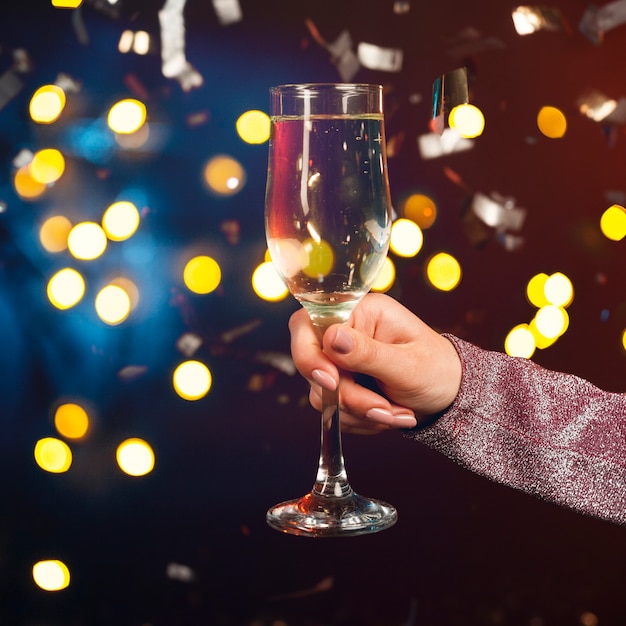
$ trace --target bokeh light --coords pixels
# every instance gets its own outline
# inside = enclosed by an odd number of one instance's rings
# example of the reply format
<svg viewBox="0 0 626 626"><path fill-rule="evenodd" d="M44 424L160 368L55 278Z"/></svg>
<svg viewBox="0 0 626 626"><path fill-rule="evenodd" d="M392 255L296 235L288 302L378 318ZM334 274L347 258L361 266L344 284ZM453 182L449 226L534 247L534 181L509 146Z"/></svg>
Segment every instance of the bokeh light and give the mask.
<svg viewBox="0 0 626 626"><path fill-rule="evenodd" d="M68 248L71 254L76 258L82 260L92 260L101 256L106 249L107 245L107 237L104 231L100 225L94 222L81 222L73 227L68 236Z"/></svg>
<svg viewBox="0 0 626 626"><path fill-rule="evenodd" d="M125 291L129 299L131 311L135 309L139 302L139 290L136 284L131 280L124 276L119 276L110 280L109 285L118 287Z"/></svg>
<svg viewBox="0 0 626 626"><path fill-rule="evenodd" d="M64 91L61 87L52 84L48 84L37 89L31 98L29 105L29 113L32 120L37 123L42 124L50 124L56 121L59 117L64 109L66 102L66 96Z"/></svg>
<svg viewBox="0 0 626 626"><path fill-rule="evenodd" d="M541 133L548 138L560 138L565 135L567 128L567 121L563 112L558 108L551 106L543 106L540 110L537 116L537 125Z"/></svg>
<svg viewBox="0 0 626 626"><path fill-rule="evenodd" d="M80 7L82 4L83 0L51 0L52 6L58 8L67 8L72 9Z"/></svg>
<svg viewBox="0 0 626 626"><path fill-rule="evenodd" d="M59 150L52 148L46 148L35 153L30 164L30 173L32 178L36 181L45 185L53 183L59 180L65 171L65 160L63 155Z"/></svg>
<svg viewBox="0 0 626 626"><path fill-rule="evenodd" d="M551 305L547 305L540 308L535 315L535 321L538 332L545 337L549 339L559 337L567 330L569 323L569 317L567 313L562 307Z"/></svg>
<svg viewBox="0 0 626 626"><path fill-rule="evenodd" d="M390 250L397 255L403 257L414 257L421 250L423 243L423 234L417 223L409 219L403 218L399 218L393 222L391 231L390 242Z"/></svg>
<svg viewBox="0 0 626 626"><path fill-rule="evenodd" d="M423 230L430 228L437 219L437 208L435 202L428 196L424 194L420 194L416 193L409 196L404 203L403 212L404 217L413 221Z"/></svg>
<svg viewBox="0 0 626 626"><path fill-rule="evenodd" d="M371 290L377 292L387 292L392 286L396 277L396 268L391 258L386 257L378 274L371 287Z"/></svg>
<svg viewBox="0 0 626 626"><path fill-rule="evenodd" d="M236 129L238 134L243 141L250 144L261 144L269 140L271 123L268 115L262 111L256 110L249 110L242 114L236 121Z"/></svg>
<svg viewBox="0 0 626 626"><path fill-rule="evenodd" d="M140 222L140 215L138 209L132 202L126 201L117 201L110 205L103 214L102 221L102 227L108 238L113 241L122 241L131 237L136 231Z"/></svg>
<svg viewBox="0 0 626 626"><path fill-rule="evenodd" d="M600 219L600 228L605 237L614 241L619 241L626 236L626 209L618 204L614 204L605 210Z"/></svg>
<svg viewBox="0 0 626 626"><path fill-rule="evenodd" d="M572 303L574 296L574 290L571 280L564 274L560 272L556 272L547 278L544 285L544 291L547 301L551 304L558 307L567 307Z"/></svg>
<svg viewBox="0 0 626 626"><path fill-rule="evenodd" d="M176 392L181 398L188 400L198 400L205 396L210 390L212 383L212 375L208 367L202 362L195 360L189 360L178 365L173 374L173 385Z"/></svg>
<svg viewBox="0 0 626 626"><path fill-rule="evenodd" d="M252 275L251 283L254 291L261 299L272 302L284 300L289 294L288 288L271 261L265 261L256 267Z"/></svg>
<svg viewBox="0 0 626 626"><path fill-rule="evenodd" d="M532 357L535 351L536 346L534 337L527 324L519 324L509 331L505 339L504 346L505 353L511 356L520 357L528 359Z"/></svg>
<svg viewBox="0 0 626 626"><path fill-rule="evenodd" d="M46 591L59 591L68 587L70 583L70 571L66 564L59 560L53 559L39 561L32 566L32 576L35 583L38 587Z"/></svg>
<svg viewBox="0 0 626 626"><path fill-rule="evenodd" d="M37 464L41 469L51 473L64 473L70 468L72 461L72 453L68 445L63 441L57 438L51 437L45 437L36 442L34 450L34 457Z"/></svg>
<svg viewBox="0 0 626 626"><path fill-rule="evenodd" d="M187 288L191 291L198 294L207 294L213 292L220 284L222 275L220 266L216 260L209 256L201 255L192 258L186 264L183 271L183 280Z"/></svg>
<svg viewBox="0 0 626 626"><path fill-rule="evenodd" d="M536 317L529 322L528 326L535 340L536 348L542 350L547 348L552 345L558 340L559 336L557 335L553 337L545 337L541 332L537 326Z"/></svg>
<svg viewBox="0 0 626 626"><path fill-rule="evenodd" d="M527 284L526 289L526 295L528 302L538 308L550 304L545 294L545 284L548 278L547 273L538 273L531 278Z"/></svg>
<svg viewBox="0 0 626 626"><path fill-rule="evenodd" d="M241 190L245 182L245 172L241 164L235 159L229 156L223 155L219 155L210 159L207 163L204 169L204 179L210 190L217 194L226 196L234 194Z"/></svg>
<svg viewBox="0 0 626 626"><path fill-rule="evenodd" d="M47 190L47 185L34 179L31 173L30 165L23 165L15 171L13 182L16 193L23 199L28 200L33 200L41 196Z"/></svg>
<svg viewBox="0 0 626 626"><path fill-rule="evenodd" d="M58 433L64 437L77 440L81 439L86 435L89 428L89 417L85 409L81 406L75 403L64 403L57 407L54 416L54 424Z"/></svg>
<svg viewBox="0 0 626 626"><path fill-rule="evenodd" d="M40 242L42 246L47 252L54 253L62 252L67 249L68 235L72 228L72 224L67 217L60 215L56 215L50 217L44 221L40 228L39 235Z"/></svg>
<svg viewBox="0 0 626 626"><path fill-rule="evenodd" d="M317 241L311 238L304 240L302 247L306 260L302 269L307 276L318 279L327 276L331 271L334 264L334 254L331 245L324 240Z"/></svg>
<svg viewBox="0 0 626 626"><path fill-rule="evenodd" d="M60 270L51 277L47 286L47 295L50 302L58 309L67 309L77 304L82 298L85 292L85 281L81 274L77 271L71 268L65 268Z"/></svg>
<svg viewBox="0 0 626 626"><path fill-rule="evenodd" d="M153 450L149 443L142 439L137 437L127 439L120 443L116 450L116 460L121 470L125 473L131 476L138 477L147 475L154 469L155 463L155 455Z"/></svg>
<svg viewBox="0 0 626 626"><path fill-rule="evenodd" d="M485 125L485 119L481 110L474 105L466 103L455 106L450 112L449 117L449 125L458 132L461 137L468 139L478 137L483 133Z"/></svg>
<svg viewBox="0 0 626 626"><path fill-rule="evenodd" d="M123 134L130 134L135 132L146 122L147 113L145 105L140 100L129 98L116 102L110 109L107 116L107 123L110 129L116 133Z"/></svg>
<svg viewBox="0 0 626 626"><path fill-rule="evenodd" d="M457 287L461 280L462 274L461 267L458 261L452 255L442 252L436 254L428 260L426 267L426 277L429 283L438 290L445 291L450 291Z"/></svg>
<svg viewBox="0 0 626 626"><path fill-rule="evenodd" d="M95 309L100 319L108 325L118 325L127 319L131 309L131 301L127 292L121 287L117 285L109 284L98 292L95 301Z"/></svg>

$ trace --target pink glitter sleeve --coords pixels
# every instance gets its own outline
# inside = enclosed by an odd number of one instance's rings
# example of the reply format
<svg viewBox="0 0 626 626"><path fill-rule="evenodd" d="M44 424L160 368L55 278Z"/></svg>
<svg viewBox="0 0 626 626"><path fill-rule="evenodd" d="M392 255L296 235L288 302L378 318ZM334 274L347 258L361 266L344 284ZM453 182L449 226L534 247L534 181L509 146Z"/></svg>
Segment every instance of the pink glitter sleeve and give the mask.
<svg viewBox="0 0 626 626"><path fill-rule="evenodd" d="M407 435L441 452L463 466L490 479L586 514L626 525L626 395L601 391L587 381L572 375L547 370L531 361L481 349L453 336L445 335L456 347L463 365L463 377L460 391L453 405L431 425L409 431Z"/></svg>

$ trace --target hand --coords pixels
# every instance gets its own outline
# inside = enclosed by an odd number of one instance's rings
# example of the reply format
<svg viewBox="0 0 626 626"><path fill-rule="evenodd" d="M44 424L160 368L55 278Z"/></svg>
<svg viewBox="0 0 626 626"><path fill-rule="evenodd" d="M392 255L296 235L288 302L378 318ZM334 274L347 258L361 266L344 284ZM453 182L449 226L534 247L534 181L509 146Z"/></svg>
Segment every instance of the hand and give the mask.
<svg viewBox="0 0 626 626"><path fill-rule="evenodd" d="M292 355L297 369L311 383L310 402L316 409L321 410L321 388L334 389L341 382L340 404L342 429L348 432L371 434L394 428L413 428L422 417L443 411L453 402L459 390L461 379L461 363L457 352L451 342L428 326L397 301L383 294L368 294L356 307L347 324L334 324L324 332L322 347L307 313L302 309L293 314L289 322ZM359 373L374 378L378 386L378 392L360 385L353 375Z"/></svg>

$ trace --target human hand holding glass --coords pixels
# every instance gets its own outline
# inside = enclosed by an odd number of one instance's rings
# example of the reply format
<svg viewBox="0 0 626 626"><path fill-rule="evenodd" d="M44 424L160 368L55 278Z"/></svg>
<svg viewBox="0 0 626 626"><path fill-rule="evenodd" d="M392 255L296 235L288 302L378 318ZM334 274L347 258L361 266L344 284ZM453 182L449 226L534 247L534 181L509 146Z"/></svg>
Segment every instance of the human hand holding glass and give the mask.
<svg viewBox="0 0 626 626"><path fill-rule="evenodd" d="M350 84L294 84L271 88L272 135L270 141L265 213L266 236L272 260L293 295L305 308L320 338L328 326L335 323L345 323L359 300L368 292L386 257L391 227L391 206L387 173L381 87L376 85ZM350 486L343 459L339 418L339 392L323 390L321 451L316 479L312 490L303 497L276 505L267 512L267 522L271 527L291 534L311 536L355 535L380 531L394 524L397 518L396 510L388 504L356 494Z"/></svg>

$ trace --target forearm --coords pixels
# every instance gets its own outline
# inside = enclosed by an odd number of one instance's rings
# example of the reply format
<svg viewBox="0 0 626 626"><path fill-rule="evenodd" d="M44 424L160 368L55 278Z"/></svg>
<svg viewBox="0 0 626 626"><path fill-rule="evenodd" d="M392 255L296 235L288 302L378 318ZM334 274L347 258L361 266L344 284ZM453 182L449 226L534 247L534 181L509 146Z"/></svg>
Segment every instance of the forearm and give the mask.
<svg viewBox="0 0 626 626"><path fill-rule="evenodd" d="M525 359L512 358L500 353L485 351L455 337L447 336L458 350L463 366L463 377L459 393L454 403L442 416L429 426L408 431L406 435L432 447L469 469L493 480L588 514L620 523L626 523L626 396L603 391L578 377L546 370Z"/></svg>

